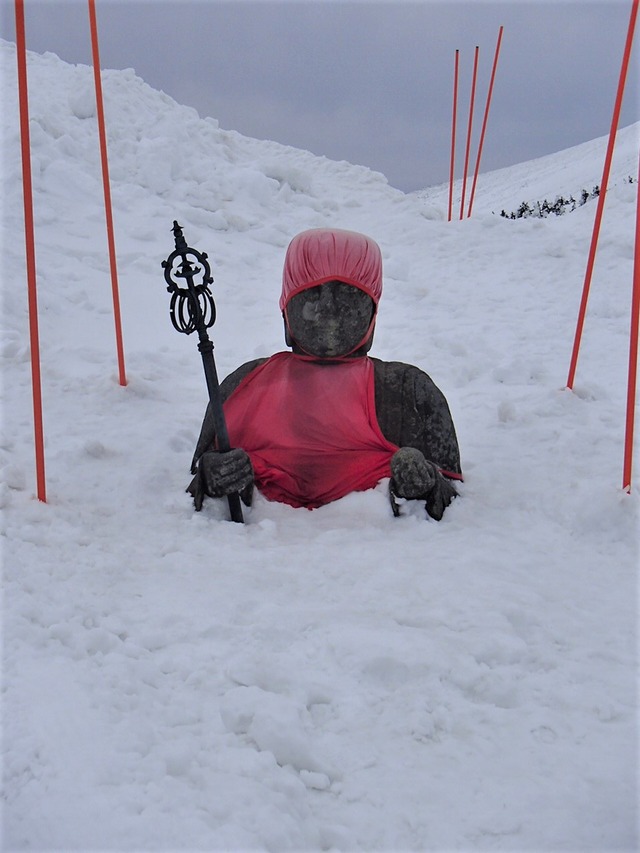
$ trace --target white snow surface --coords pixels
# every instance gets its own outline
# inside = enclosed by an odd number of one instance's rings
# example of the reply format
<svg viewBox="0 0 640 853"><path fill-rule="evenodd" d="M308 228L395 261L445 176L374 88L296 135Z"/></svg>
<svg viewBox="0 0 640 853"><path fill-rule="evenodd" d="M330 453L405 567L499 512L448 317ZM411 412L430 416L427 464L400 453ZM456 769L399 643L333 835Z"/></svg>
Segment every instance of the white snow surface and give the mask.
<svg viewBox="0 0 640 853"><path fill-rule="evenodd" d="M224 130L125 71L103 71L103 78L128 385L119 385L92 72L49 55L29 54L30 115L48 502L36 500L15 47L2 42L3 195L2 250L4 403L0 497L3 517L3 850L385 850L637 850L637 489L621 491L637 182L638 124L619 131L574 392L565 388L596 202L559 217L510 221L497 214L521 203L589 190L601 180L606 138L479 178L472 218L446 222L448 186L405 195L370 170ZM465 484L439 524L413 504L394 520L384 484L311 512L257 499L243 526L228 521L225 502L211 501L197 514L184 488L207 397L196 340L173 331L161 262L173 250L172 220L182 224L188 243L211 256L218 319L211 332L221 377L246 360L285 349L277 304L285 247L296 232L328 225L362 231L379 242L385 262L385 285L372 355L417 364L432 376L449 400L461 447Z"/></svg>

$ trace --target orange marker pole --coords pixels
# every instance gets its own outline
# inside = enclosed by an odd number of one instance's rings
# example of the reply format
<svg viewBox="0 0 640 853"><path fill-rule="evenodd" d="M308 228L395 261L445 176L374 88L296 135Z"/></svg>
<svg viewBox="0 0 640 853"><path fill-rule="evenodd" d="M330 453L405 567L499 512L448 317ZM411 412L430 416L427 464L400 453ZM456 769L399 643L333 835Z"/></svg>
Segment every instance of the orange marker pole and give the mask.
<svg viewBox="0 0 640 853"><path fill-rule="evenodd" d="M30 145L25 25L23 0L15 0L16 36L22 168L28 301L34 423L37 496L40 501L46 502L46 493L43 420L41 383L35 252L35 240Z"/></svg>
<svg viewBox="0 0 640 853"><path fill-rule="evenodd" d="M631 488L633 449L635 402L636 398L638 343L640 312L640 164L638 173L639 187L637 199L633 285L631 312L629 359L626 422L623 473L623 489L630 494Z"/></svg>
<svg viewBox="0 0 640 853"><path fill-rule="evenodd" d="M497 66L504 26L500 26L494 57L494 59L486 103L478 150L474 173L474 177L472 187L467 216L470 217L472 210L479 170L489 113Z"/></svg>
<svg viewBox="0 0 640 853"><path fill-rule="evenodd" d="M573 389L578 358L595 258L605 200L608 184L614 148L630 57L638 9L639 0L633 0L620 75L607 148L603 173L588 258L571 359L566 388Z"/></svg>
<svg viewBox="0 0 640 853"><path fill-rule="evenodd" d="M460 219L463 219L465 197L470 148L472 131L473 116L478 65L479 47L476 45L470 103L466 148L463 179L462 194L460 212Z"/></svg>
<svg viewBox="0 0 640 853"><path fill-rule="evenodd" d="M106 223L111 277L117 353L120 385L125 386L127 382L126 378L118 283L117 267L111 198L103 99L101 79L97 24L95 5L95 0L88 0L96 99L103 182Z"/></svg>
<svg viewBox="0 0 640 853"><path fill-rule="evenodd" d="M456 137L457 109L458 84L459 70L459 50L455 50L454 77L453 102L452 124L451 145L450 168L450 182L448 208L448 221L451 221L452 217L453 192L454 180L455 149Z"/></svg>

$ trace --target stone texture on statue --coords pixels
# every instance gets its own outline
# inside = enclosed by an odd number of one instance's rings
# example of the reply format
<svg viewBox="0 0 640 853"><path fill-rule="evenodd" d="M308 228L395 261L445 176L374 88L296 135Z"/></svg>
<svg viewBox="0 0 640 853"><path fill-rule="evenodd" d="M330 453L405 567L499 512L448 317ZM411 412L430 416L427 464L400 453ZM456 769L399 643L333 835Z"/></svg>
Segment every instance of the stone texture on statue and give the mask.
<svg viewBox="0 0 640 853"><path fill-rule="evenodd" d="M368 335L375 312L375 303L364 291L340 281L333 280L303 291L292 297L285 310L285 337L294 352L300 352L322 358L342 357L355 353L366 342L368 351L372 342L372 335Z"/></svg>

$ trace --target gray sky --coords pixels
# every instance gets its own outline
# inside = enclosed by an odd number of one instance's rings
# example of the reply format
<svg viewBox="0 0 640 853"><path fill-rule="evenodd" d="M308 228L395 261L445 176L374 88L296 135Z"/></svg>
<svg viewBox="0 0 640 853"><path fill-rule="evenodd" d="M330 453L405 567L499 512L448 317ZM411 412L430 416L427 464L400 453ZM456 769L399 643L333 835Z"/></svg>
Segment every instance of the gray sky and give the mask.
<svg viewBox="0 0 640 853"><path fill-rule="evenodd" d="M372 0L135 0L96 0L102 68L133 68L148 84L218 120L221 127L261 139L271 139L335 159L365 165L384 173L392 185L407 191L449 181L454 55L460 50L456 176L462 172L475 45L480 49L470 168L474 165L499 27L504 31L482 160L483 172L531 159L604 135L609 132L632 0L496 0L426 0L383 2ZM27 48L40 53L50 51L72 63L92 64L86 0L25 0ZM623 127L640 118L637 32L620 123ZM15 41L13 0L0 0L0 36Z"/></svg>

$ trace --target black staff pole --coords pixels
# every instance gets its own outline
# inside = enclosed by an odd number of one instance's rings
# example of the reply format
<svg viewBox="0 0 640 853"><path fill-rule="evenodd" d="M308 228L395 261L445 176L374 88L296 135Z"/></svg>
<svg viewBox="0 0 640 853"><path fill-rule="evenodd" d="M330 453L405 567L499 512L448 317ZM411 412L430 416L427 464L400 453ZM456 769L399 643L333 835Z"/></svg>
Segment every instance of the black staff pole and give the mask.
<svg viewBox="0 0 640 853"><path fill-rule="evenodd" d="M198 348L201 354L217 441L217 450L225 452L231 449L224 415L213 351L214 347L206 331L214 324L216 317L215 305L209 286L213 281L206 253L201 253L187 245L180 225L174 220L173 229L176 248L162 264L167 289L172 295L170 306L171 321L176 330L188 335L197 330L199 339ZM244 522L239 494L230 494L228 498L231 519L235 522Z"/></svg>

